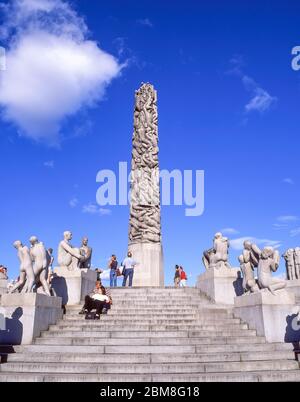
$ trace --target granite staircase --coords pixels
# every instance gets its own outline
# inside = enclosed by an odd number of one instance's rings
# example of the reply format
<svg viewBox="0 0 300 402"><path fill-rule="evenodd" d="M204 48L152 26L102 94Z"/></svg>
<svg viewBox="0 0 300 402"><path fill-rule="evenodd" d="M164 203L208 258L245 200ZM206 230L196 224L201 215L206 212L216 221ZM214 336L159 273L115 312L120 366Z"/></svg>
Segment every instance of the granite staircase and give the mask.
<svg viewBox="0 0 300 402"><path fill-rule="evenodd" d="M45 332L31 345L13 347L15 353L1 356L3 362L0 366L0 382L21 382L25 381L42 382L88 381L99 382L158 382L259 381L300 381L299 363L295 360L292 344L269 344L253 330L234 316L231 308L212 304L195 288L114 288L112 292L114 304L108 315L102 315L100 321L86 320L78 314L80 306L69 306L64 318Z"/></svg>

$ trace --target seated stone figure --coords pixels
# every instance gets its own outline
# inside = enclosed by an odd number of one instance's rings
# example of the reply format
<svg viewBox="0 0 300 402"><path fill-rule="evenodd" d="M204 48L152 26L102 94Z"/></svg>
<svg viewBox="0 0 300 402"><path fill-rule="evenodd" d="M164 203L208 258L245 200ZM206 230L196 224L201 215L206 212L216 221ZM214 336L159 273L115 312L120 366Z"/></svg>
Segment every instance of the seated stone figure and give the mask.
<svg viewBox="0 0 300 402"><path fill-rule="evenodd" d="M254 251L259 255L258 272L258 282L261 289L266 289L270 291L274 295L276 295L276 291L286 288L286 281L281 279L272 277L272 272L276 272L279 266L280 261L280 257L279 252L272 247L266 247L261 251L257 246L253 245L252 247Z"/></svg>
<svg viewBox="0 0 300 402"><path fill-rule="evenodd" d="M214 237L213 246L211 249L204 251L203 256L203 262L206 269L216 268L217 269L228 268L232 268L231 267L228 261L229 240L225 237L223 237L222 233L216 233Z"/></svg>
<svg viewBox="0 0 300 402"><path fill-rule="evenodd" d="M59 266L68 268L68 270L72 271L80 268L80 261L84 260L84 256L81 254L80 249L76 248L73 248L71 244L70 245L70 241L72 238L72 234L70 231L66 231L65 233L64 231L64 240L61 241L59 245L58 252L58 262Z"/></svg>

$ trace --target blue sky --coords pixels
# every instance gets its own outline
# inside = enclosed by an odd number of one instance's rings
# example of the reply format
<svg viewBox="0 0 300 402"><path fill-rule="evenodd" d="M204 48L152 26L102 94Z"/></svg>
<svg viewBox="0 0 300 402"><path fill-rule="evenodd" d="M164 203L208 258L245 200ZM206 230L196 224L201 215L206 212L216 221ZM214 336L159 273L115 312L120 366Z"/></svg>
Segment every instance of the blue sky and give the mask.
<svg viewBox="0 0 300 402"><path fill-rule="evenodd" d="M117 171L119 161L130 161L133 120L134 92L142 82L152 82L158 92L160 151L160 165L162 169L205 170L205 213L199 217L185 217L184 207L162 207L162 222L166 283L172 283L175 263L184 265L191 285L204 269L201 262L203 250L210 247L214 233L222 228L232 241L230 256L232 266L237 266L238 247L244 237L256 238L259 244L277 244L282 252L289 247L300 246L299 154L300 150L299 125L300 73L291 69L292 48L300 44L299 3L292 1L172 1L172 8L169 1L104 1L80 0L63 3L59 0L39 0L39 10L35 0L20 0L15 2L1 2L3 6L14 3L15 9L2 9L0 43L7 50L7 70L0 72L0 105L1 109L0 136L1 161L0 262L8 267L11 278L18 274L18 261L12 244L17 238L26 243L31 235L36 235L49 247L56 249L64 230L71 229L74 235L73 245L79 245L81 237L87 235L94 250L93 266L105 268L108 257L115 252L121 261L126 252L129 212L128 207L109 207L108 213L83 212L89 204L96 205L96 173L103 168ZM82 74L79 60L71 59L73 54L85 56L89 63ZM48 57L57 53L59 62ZM285 272L283 261L278 274ZM62 12L60 19L55 18L55 12ZM73 32L65 32L71 25Z"/></svg>

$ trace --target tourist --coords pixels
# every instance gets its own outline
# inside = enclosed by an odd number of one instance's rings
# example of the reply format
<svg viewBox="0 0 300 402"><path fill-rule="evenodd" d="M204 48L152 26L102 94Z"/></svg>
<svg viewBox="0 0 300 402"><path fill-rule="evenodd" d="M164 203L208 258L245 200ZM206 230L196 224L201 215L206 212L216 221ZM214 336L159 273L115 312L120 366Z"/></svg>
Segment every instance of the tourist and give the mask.
<svg viewBox="0 0 300 402"><path fill-rule="evenodd" d="M100 319L100 315L105 305L110 302L109 298L106 294L105 290L102 285L101 287L101 282L97 281L96 284L95 288L91 294L86 296L85 299L85 303L82 309L79 313L80 314L86 314L90 313L94 308L96 311L95 319Z"/></svg>
<svg viewBox="0 0 300 402"><path fill-rule="evenodd" d="M124 268L123 274L124 276L123 282L122 286L125 287L126 285L127 280L129 277L129 287L132 287L134 271L134 269L137 264L137 263L132 257L132 253L129 251L126 258L124 260L122 264L122 265Z"/></svg>
<svg viewBox="0 0 300 402"><path fill-rule="evenodd" d="M117 287L117 280L118 262L116 256L117 255L112 255L112 256L109 263L110 273L110 287Z"/></svg>
<svg viewBox="0 0 300 402"><path fill-rule="evenodd" d="M104 271L98 268L96 268L95 271L97 274L97 281L100 281L101 283L101 275L103 272Z"/></svg>
<svg viewBox="0 0 300 402"><path fill-rule="evenodd" d="M186 287L187 279L188 279L186 274L183 268L184 267L180 267L180 287Z"/></svg>
<svg viewBox="0 0 300 402"><path fill-rule="evenodd" d="M178 288L180 283L181 278L180 275L180 269L179 265L175 265L175 271L174 282L175 288Z"/></svg>

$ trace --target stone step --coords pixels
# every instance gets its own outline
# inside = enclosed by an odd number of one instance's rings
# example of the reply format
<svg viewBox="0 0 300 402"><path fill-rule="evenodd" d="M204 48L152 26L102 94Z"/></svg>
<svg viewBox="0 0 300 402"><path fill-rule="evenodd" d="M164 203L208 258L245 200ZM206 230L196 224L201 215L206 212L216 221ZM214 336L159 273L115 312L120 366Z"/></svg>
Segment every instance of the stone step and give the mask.
<svg viewBox="0 0 300 402"><path fill-rule="evenodd" d="M89 327L95 327L102 326L102 323L107 320L104 315L98 320L85 320L83 316L83 318L75 319L70 322L69 320L60 320L57 324L49 326L52 328L57 327L57 325L61 326L76 327L80 328ZM222 325L239 324L243 322L238 318L225 318L219 319L215 317L211 317L207 318L203 317L199 317L197 320L197 325L203 324L204 325ZM109 315L106 317L112 317L108 321L115 318Z"/></svg>
<svg viewBox="0 0 300 402"><path fill-rule="evenodd" d="M131 347L136 346L178 346L183 344L186 345L193 345L198 347L202 345L212 345L217 347L222 346L229 345L233 346L234 344L239 345L264 344L265 342L264 338L246 337L242 338L238 337L230 337L226 338L220 337L204 337L188 338L189 340L185 343L180 342L175 338L170 338L169 342L163 338L121 338L119 343L117 338L109 338L105 339L101 338L38 338L33 346L37 347L40 346L44 346L44 350L47 350L47 347L52 348L52 346L59 346L62 348L65 346L74 346L87 347L99 345L108 346L123 347L122 353L126 353L126 348L131 350ZM199 352L204 352L201 348ZM178 338L183 340L186 338Z"/></svg>
<svg viewBox="0 0 300 402"><path fill-rule="evenodd" d="M65 337L75 337L73 338L82 337L86 338L89 337L97 337L102 338L103 336L103 331L99 332L96 328L92 328L94 329L87 331L86 329L84 332L80 331L67 330L59 331L52 331L54 330L47 331L43 331L41 335L42 338ZM204 331L215 331L223 329L226 330L240 330L244 329L243 330L247 329L247 325L241 324L235 324L231 327L225 326L222 329L222 326L217 327L217 326L204 325L198 326L199 330Z"/></svg>
<svg viewBox="0 0 300 402"><path fill-rule="evenodd" d="M92 337L88 338L81 337L76 338L39 338L35 340L35 345L43 345L47 346L56 345L60 346L67 345L87 346L100 345L101 343L101 338ZM264 343L264 338L249 337L227 337L229 338L221 337L205 337L204 335L201 337L196 337L195 345L201 344L199 345L207 344L211 345L216 344L230 344L234 343L239 344L260 343ZM146 341L142 338L142 345L139 345L140 341L136 341L132 340L131 344L125 341L125 345L116 344L115 341L113 347L115 351L111 353L128 353L132 350L132 353L156 353L156 346L149 346L145 345ZM184 353L185 349L189 347L193 348L195 346L181 344L179 349L175 341L170 341L170 345L163 343L160 349L160 353L169 353L163 350L163 346L174 348L174 354L177 346L177 353ZM149 340L149 344L159 343L159 341ZM110 353L109 351L105 348L105 353ZM175 342L175 346L171 344ZM123 340L121 343L124 343L124 337ZM139 338L131 338L135 339Z"/></svg>
<svg viewBox="0 0 300 402"><path fill-rule="evenodd" d="M199 322L195 319L172 319L148 318L128 320L121 319L105 318L101 317L100 321L102 325L106 326L108 325L121 326L119 325L125 326L129 326L152 325L150 326L157 325L161 326L180 325L201 326L203 321L199 321ZM65 323L70 322L68 323L72 324L78 320L67 319L69 320L64 320ZM83 317L82 321L85 321ZM58 323L61 324L61 321Z"/></svg>
<svg viewBox="0 0 300 402"><path fill-rule="evenodd" d="M157 364L153 363L147 364L140 363L136 364L129 364L125 363L121 364L117 364L101 363L102 364L92 363L66 363L61 362L51 363L47 362L37 363L32 362L26 363L7 363L0 366L0 371L5 372L56 373L54 372L62 373L113 374L120 374L124 373L131 374L149 374L172 373L214 373L227 372L279 370L296 370L299 366L298 362L291 360L275 360L267 361L261 360L259 361L233 362L186 363L163 363Z"/></svg>
<svg viewBox="0 0 300 402"><path fill-rule="evenodd" d="M54 330L52 329L48 331L43 331L41 336L44 337L51 336L49 337L58 336L72 336L76 337L79 335L86 337L91 336L99 336L94 333L99 332L97 327L87 329L87 328L76 327L69 330L63 327L63 330ZM201 324L202 325L196 326L201 330L207 331L228 330L239 330L243 329L244 330L248 328L247 324L234 324L230 326L228 325L223 325L217 326Z"/></svg>
<svg viewBox="0 0 300 402"><path fill-rule="evenodd" d="M126 330L122 327L121 331L114 327L110 330L106 330L103 326L99 326L98 330L95 331L100 333L100 338L162 338L166 339L173 338L194 338L205 337L209 338L213 340L218 339L225 341L228 339L234 339L234 341L243 343L244 342L253 342L256 340L260 343L264 338L262 337L254 336L254 330L249 336L249 331L242 331L247 336L235 335L225 336L222 330L221 335L211 332L200 330L201 331L189 330L164 331L158 330L137 330L137 331L132 328L130 330ZM58 338L60 338L62 332L57 327L58 331L57 332ZM93 336L95 332L91 331ZM77 335L79 331L75 331ZM45 337L37 339L45 339ZM72 333L73 332L71 327L70 329ZM79 333L80 336L80 330Z"/></svg>
<svg viewBox="0 0 300 402"><path fill-rule="evenodd" d="M43 341L41 342L36 339L36 344L49 344L53 343L52 339L55 339L55 344L64 344L64 339L61 343L59 339L72 338L76 342L80 342L79 339L93 338L97 338L97 343L100 345L114 345L116 346L121 345L125 346L126 345L169 345L196 344L203 344L206 337L192 338L131 338L104 338L102 333L94 333L78 335L76 336L71 333L59 335L59 333L51 337L46 334L42 337ZM219 342L219 337L214 338L210 338L212 342ZM51 341L47 343L46 339L50 339ZM68 340L66 344L69 344Z"/></svg>
<svg viewBox="0 0 300 402"><path fill-rule="evenodd" d="M145 324L125 325L118 325L113 323L109 324L102 323L100 330L108 332L115 331L151 331L166 331L170 332L175 331L201 331L202 327L194 324L173 324L165 325L153 324L149 325ZM236 335L245 336L255 336L256 334L255 330L247 331L249 330L231 331L230 329L228 330L217 331L219 336L238 336ZM75 324L73 323L69 326L64 325L62 322L59 326L62 330L66 327L70 328ZM207 336L212 336L215 332L211 331L207 331Z"/></svg>
<svg viewBox="0 0 300 402"><path fill-rule="evenodd" d="M203 345L197 344L196 350L197 354L212 354L216 355L220 353L237 352L251 353L254 352L269 352L273 353L277 351L291 352L292 348L289 344L266 344L264 338L258 338L255 343L251 342L237 343L235 339L226 339L228 340L218 339L213 340L209 339L203 339ZM101 354L102 357L106 356L103 345L86 346L70 345L38 345L15 346L15 350L16 354L10 354L8 358L16 358L19 353L29 356L39 353L44 354L51 354L57 356L58 360L64 353L73 354L95 354L93 355ZM141 354L133 354L124 350L122 354L119 354L120 359L123 355L136 356L134 355L143 356L147 355L147 353ZM177 353L173 356L184 356L184 354ZM171 356L167 353L162 353L167 356ZM108 354L109 356L113 356L112 354ZM152 355L153 358L157 355Z"/></svg>
<svg viewBox="0 0 300 402"><path fill-rule="evenodd" d="M179 377L177 373L171 374L148 375L130 374L118 374L118 376L109 374L87 374L79 375L62 373L58 374L49 374L11 373L0 373L0 382L95 382L99 383L120 382L169 382L173 383L198 382L281 382L293 382L300 381L300 369L285 371L283 370L274 372L270 371L244 372L197 374L181 374Z"/></svg>
<svg viewBox="0 0 300 402"><path fill-rule="evenodd" d="M278 351L260 351L240 353L240 352L217 353L187 354L168 354L156 355L144 354L136 355L126 354L116 355L88 353L62 353L58 355L55 353L21 353L9 355L8 360L11 363L20 362L18 363L28 362L43 363L45 362L56 363L60 362L77 364L78 363L106 363L110 364L133 363L190 363L213 362L226 362L230 361L235 362L244 361L275 360L283 359L288 360L295 360L295 354L291 351L280 350Z"/></svg>

